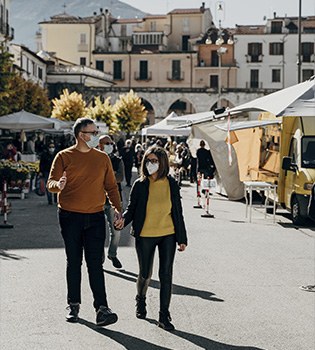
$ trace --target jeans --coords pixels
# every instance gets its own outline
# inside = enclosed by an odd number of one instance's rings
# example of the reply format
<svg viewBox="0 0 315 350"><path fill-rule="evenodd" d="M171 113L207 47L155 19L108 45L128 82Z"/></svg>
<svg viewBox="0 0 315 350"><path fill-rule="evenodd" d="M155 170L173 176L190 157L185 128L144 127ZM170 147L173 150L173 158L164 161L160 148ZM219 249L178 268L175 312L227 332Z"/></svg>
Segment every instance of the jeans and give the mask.
<svg viewBox="0 0 315 350"><path fill-rule="evenodd" d="M121 231L115 229L114 226L114 219L115 211L113 207L108 203L106 203L104 207L104 210L105 214L108 224L110 237L109 238L108 256L113 258L117 256L117 249L119 244L121 233Z"/></svg>
<svg viewBox="0 0 315 350"><path fill-rule="evenodd" d="M144 297L146 294L151 278L154 258L155 248L158 247L159 255L159 269L160 291L160 312L166 315L169 311L170 299L171 301L172 286L173 266L176 248L176 241L175 234L159 237L141 237L136 240L136 248L140 270L137 282L137 295Z"/></svg>
<svg viewBox="0 0 315 350"><path fill-rule="evenodd" d="M54 194L48 191L47 186L46 188L46 192L48 203L52 203L54 198L54 202L57 203L57 195L55 192ZM49 177L49 172L43 172L43 176L45 181L45 186L47 185L47 181Z"/></svg>
<svg viewBox="0 0 315 350"><path fill-rule="evenodd" d="M94 301L93 305L97 311L101 305L108 306L105 288L105 281L103 271L102 262L105 238L105 222L104 211L91 214L86 214L66 211L62 209L58 209L59 222L62 236L64 240L67 262L66 276L68 293L67 298L68 304L73 303L81 303L81 269L83 254L83 250L87 267L90 286L93 294Z"/></svg>

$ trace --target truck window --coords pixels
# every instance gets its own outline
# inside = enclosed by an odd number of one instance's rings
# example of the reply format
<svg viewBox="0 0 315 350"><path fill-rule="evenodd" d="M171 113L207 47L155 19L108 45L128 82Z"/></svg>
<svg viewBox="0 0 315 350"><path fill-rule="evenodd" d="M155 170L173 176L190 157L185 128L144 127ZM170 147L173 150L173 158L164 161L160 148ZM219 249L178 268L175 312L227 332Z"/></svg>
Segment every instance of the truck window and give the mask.
<svg viewBox="0 0 315 350"><path fill-rule="evenodd" d="M295 164L297 163L297 140L293 138L291 142L290 148L289 155L292 159L292 163Z"/></svg>
<svg viewBox="0 0 315 350"><path fill-rule="evenodd" d="M303 137L302 140L302 166L306 168L315 168L315 137Z"/></svg>

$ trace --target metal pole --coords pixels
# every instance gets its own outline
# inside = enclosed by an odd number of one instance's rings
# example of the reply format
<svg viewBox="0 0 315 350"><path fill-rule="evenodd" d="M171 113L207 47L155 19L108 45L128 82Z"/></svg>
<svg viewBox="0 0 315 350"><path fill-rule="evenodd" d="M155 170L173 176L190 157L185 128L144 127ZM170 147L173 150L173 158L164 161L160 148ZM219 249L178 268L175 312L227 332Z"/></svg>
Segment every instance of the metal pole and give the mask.
<svg viewBox="0 0 315 350"><path fill-rule="evenodd" d="M221 58L222 54L223 53L219 52L221 47L220 45L218 52L219 58L219 67L218 65L219 71L218 88L218 97L217 108L220 108L221 106L221 78L222 80L221 73Z"/></svg>
<svg viewBox="0 0 315 350"><path fill-rule="evenodd" d="M298 58L297 62L298 68L298 83L302 82L301 81L301 14L302 4L302 0L299 0L299 8L298 25Z"/></svg>

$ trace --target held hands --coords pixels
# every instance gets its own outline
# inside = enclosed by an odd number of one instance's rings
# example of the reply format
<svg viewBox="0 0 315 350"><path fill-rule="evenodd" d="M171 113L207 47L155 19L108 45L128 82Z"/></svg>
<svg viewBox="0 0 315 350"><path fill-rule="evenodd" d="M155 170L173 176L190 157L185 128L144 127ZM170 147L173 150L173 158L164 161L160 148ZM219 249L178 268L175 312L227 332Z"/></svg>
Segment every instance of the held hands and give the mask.
<svg viewBox="0 0 315 350"><path fill-rule="evenodd" d="M180 252L181 252L185 251L186 247L186 245L184 244L179 244L178 247L177 251L178 250Z"/></svg>
<svg viewBox="0 0 315 350"><path fill-rule="evenodd" d="M66 172L64 171L62 176L59 180L57 185L61 192L63 190L65 186L67 181Z"/></svg>
<svg viewBox="0 0 315 350"><path fill-rule="evenodd" d="M116 230L120 230L123 229L124 225L124 218L123 218L121 213L119 212L115 212L114 219L114 226Z"/></svg>

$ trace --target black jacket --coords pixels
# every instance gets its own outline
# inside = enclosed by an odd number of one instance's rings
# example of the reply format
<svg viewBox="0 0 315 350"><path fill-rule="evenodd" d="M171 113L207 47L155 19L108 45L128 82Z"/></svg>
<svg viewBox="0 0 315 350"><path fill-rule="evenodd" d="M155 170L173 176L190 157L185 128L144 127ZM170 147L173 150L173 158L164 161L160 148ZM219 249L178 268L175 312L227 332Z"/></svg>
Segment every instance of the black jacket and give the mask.
<svg viewBox="0 0 315 350"><path fill-rule="evenodd" d="M149 193L149 179L142 180L139 178L134 183L130 193L129 203L126 210L123 215L125 219L125 226L132 222L131 234L137 239L140 235L144 224L146 213L146 209ZM170 187L172 207L171 212L172 217L175 230L176 240L178 244L187 244L187 235L183 216L180 193L180 189L175 179L170 176L168 176Z"/></svg>

